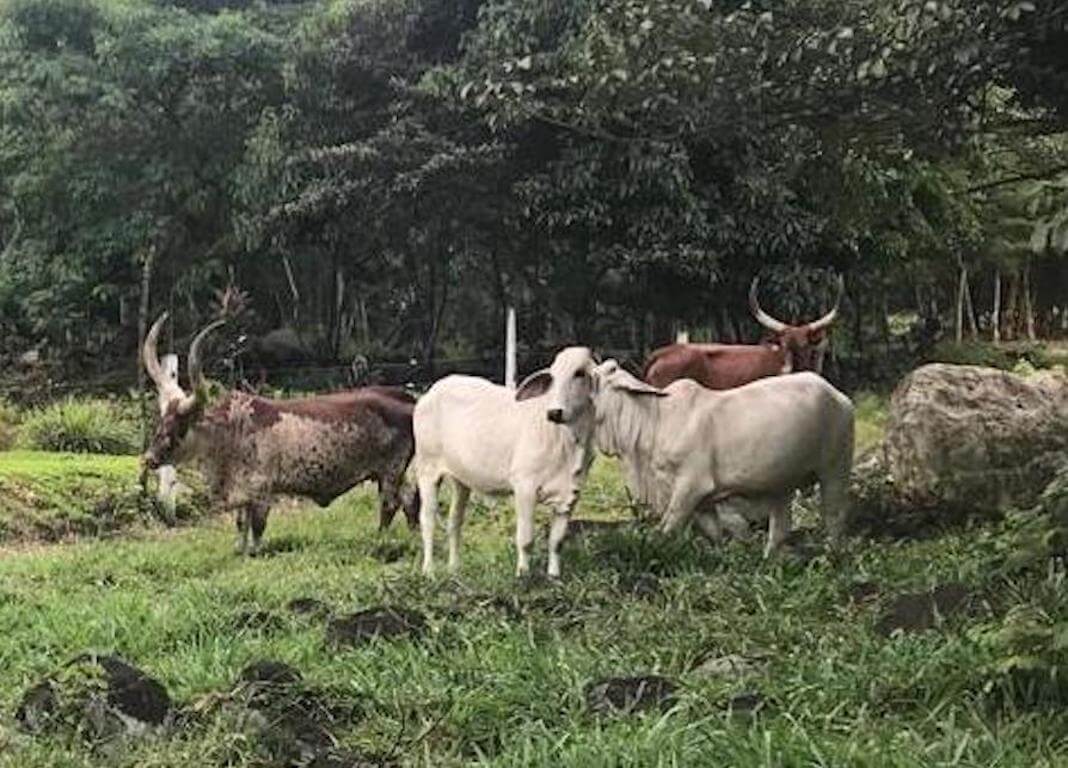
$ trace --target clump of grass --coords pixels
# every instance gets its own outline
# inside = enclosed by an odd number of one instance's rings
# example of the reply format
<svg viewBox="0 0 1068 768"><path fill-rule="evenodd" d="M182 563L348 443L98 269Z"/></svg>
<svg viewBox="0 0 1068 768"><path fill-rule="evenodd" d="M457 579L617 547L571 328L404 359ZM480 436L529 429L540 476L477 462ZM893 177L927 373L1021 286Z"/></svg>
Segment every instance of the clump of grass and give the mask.
<svg viewBox="0 0 1068 768"><path fill-rule="evenodd" d="M9 450L15 445L18 434L18 429L21 419L21 413L14 405L4 398L0 398L0 450Z"/></svg>
<svg viewBox="0 0 1068 768"><path fill-rule="evenodd" d="M110 401L68 399L32 411L23 419L19 432L18 442L21 448L47 451L125 455L138 453L139 431L136 421Z"/></svg>
<svg viewBox="0 0 1068 768"><path fill-rule="evenodd" d="M884 436L888 419L888 402L887 397L867 392L862 392L855 395L854 399L855 417L855 454L859 456L866 453L880 443Z"/></svg>

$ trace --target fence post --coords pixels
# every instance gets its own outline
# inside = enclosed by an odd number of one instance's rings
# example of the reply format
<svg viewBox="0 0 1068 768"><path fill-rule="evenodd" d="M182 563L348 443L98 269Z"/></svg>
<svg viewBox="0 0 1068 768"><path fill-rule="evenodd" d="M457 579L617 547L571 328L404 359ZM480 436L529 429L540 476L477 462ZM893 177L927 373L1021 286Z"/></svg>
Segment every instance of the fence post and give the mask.
<svg viewBox="0 0 1068 768"><path fill-rule="evenodd" d="M676 343L680 344L684 344L689 343L689 338L688 329L682 328L677 330L676 337Z"/></svg>
<svg viewBox="0 0 1068 768"><path fill-rule="evenodd" d="M177 492L179 488L176 468L172 465L163 465L157 471L159 482L157 496L162 506L168 522L173 522L175 518ZM177 382L179 361L177 354L166 354L161 361L163 374L167 379ZM166 404L161 394L158 401L159 412L162 417Z"/></svg>
<svg viewBox="0 0 1068 768"><path fill-rule="evenodd" d="M504 385L510 389L516 389L517 358L516 343L516 315L514 307L509 307L507 311L506 328L505 353L505 375Z"/></svg>

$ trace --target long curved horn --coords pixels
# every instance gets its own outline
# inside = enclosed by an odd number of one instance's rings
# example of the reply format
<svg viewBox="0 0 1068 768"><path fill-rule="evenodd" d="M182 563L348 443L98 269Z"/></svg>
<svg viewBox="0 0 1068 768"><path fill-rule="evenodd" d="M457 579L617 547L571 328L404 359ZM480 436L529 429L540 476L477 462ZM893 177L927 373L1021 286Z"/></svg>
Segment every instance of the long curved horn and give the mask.
<svg viewBox="0 0 1068 768"><path fill-rule="evenodd" d="M842 298L844 294L844 276L838 275L838 291L834 306L829 312L819 319L808 324L809 331L818 331L827 328L836 318Z"/></svg>
<svg viewBox="0 0 1068 768"><path fill-rule="evenodd" d="M203 383L202 367L201 362L201 346L203 341L212 331L225 324L225 321L220 319L212 322L201 330L195 337L191 343L189 354L189 371L191 386L195 394L199 392Z"/></svg>
<svg viewBox="0 0 1068 768"><path fill-rule="evenodd" d="M168 316L168 312L164 311L158 318L151 327L145 338L142 350L142 360L146 370L161 396L168 401L185 397L185 393L177 383L163 372L159 359L157 350L159 333Z"/></svg>
<svg viewBox="0 0 1068 768"><path fill-rule="evenodd" d="M749 300L750 308L756 320L762 325L772 331L777 333L781 333L789 329L789 325L778 320L770 316L763 311L760 306L757 297L758 284L759 276L753 278L750 289L749 296Z"/></svg>

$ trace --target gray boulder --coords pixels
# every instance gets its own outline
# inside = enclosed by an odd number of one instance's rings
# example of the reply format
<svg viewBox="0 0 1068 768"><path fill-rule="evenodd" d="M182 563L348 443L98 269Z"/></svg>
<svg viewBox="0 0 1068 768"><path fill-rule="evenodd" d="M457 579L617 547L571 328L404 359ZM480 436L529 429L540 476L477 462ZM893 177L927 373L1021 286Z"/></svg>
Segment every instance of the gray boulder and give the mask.
<svg viewBox="0 0 1068 768"><path fill-rule="evenodd" d="M882 462L897 494L913 503L987 512L1032 507L1068 456L1068 376L1048 371L1026 376L984 367L932 364L913 371L904 378L893 393Z"/></svg>

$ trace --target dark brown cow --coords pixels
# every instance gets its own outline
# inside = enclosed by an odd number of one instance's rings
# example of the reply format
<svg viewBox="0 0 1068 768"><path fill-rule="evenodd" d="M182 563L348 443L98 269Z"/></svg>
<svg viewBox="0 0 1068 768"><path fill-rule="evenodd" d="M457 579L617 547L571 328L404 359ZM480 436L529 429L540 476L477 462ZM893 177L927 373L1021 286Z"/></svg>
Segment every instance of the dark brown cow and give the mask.
<svg viewBox="0 0 1068 768"><path fill-rule="evenodd" d="M195 460L206 475L213 503L235 513L238 530L237 551L253 554L259 550L271 502L276 495L306 496L323 507L364 480L376 480L380 498L380 528L386 528L402 504L411 527L419 523L417 494L403 486L404 473L414 451L412 421L415 399L401 390L384 387L369 387L307 398L287 400L270 399L235 390L228 392L217 405L207 408L200 363L200 347L207 334L221 323L214 323L201 331L190 346L189 365L193 394L188 394L163 374L157 354L157 338L166 313L151 327L143 346L143 363L165 402L162 418L143 460L146 468Z"/></svg>
<svg viewBox="0 0 1068 768"><path fill-rule="evenodd" d="M751 309L757 321L771 332L761 344L752 345L730 344L674 344L654 350L643 367L643 380L661 389L676 380L689 378L711 389L731 389L761 378L808 370L820 373L827 344L827 330L836 318L844 287L840 277L838 294L834 307L820 319L804 325L791 326L768 315L761 309L757 298L758 278L753 279L749 297Z"/></svg>

